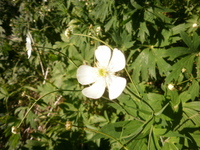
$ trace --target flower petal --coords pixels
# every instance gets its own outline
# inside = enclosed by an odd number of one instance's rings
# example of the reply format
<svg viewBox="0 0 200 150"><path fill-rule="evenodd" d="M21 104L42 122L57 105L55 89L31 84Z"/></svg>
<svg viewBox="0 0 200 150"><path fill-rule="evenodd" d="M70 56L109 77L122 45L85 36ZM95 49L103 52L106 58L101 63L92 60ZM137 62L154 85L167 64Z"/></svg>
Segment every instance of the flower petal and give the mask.
<svg viewBox="0 0 200 150"><path fill-rule="evenodd" d="M107 79L107 83L108 83L107 85L109 93L109 97L111 100L117 98L123 91L126 85L126 80L125 78L119 77L112 75L114 76L112 76Z"/></svg>
<svg viewBox="0 0 200 150"><path fill-rule="evenodd" d="M107 67L111 57L111 52L110 48L104 45L105 46L99 46L95 51L95 56L99 63L100 67Z"/></svg>
<svg viewBox="0 0 200 150"><path fill-rule="evenodd" d="M32 49L31 43L31 39L29 34L27 34L26 41L26 46L28 58L29 59L31 55Z"/></svg>
<svg viewBox="0 0 200 150"><path fill-rule="evenodd" d="M77 76L76 74L78 82L83 85L87 85L93 83L97 80L98 76L97 72L97 68L92 67L87 65L81 65L77 70Z"/></svg>
<svg viewBox="0 0 200 150"><path fill-rule="evenodd" d="M116 72L122 70L125 66L126 63L124 54L119 50L115 48L113 51L112 57L111 59L108 67L109 67L108 69L112 72Z"/></svg>
<svg viewBox="0 0 200 150"><path fill-rule="evenodd" d="M94 84L89 87L86 88L82 90L83 95L84 95L89 98L96 99L100 98L103 94L105 90L106 85L105 83L105 79L103 78L99 78Z"/></svg>

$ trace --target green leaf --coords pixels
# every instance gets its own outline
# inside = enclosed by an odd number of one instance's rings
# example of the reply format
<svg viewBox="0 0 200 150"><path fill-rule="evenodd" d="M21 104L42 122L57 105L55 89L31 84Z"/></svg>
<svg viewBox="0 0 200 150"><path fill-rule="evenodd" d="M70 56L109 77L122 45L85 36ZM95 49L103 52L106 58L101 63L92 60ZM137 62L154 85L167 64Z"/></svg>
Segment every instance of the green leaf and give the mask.
<svg viewBox="0 0 200 150"><path fill-rule="evenodd" d="M129 143L127 147L128 147L129 150L147 150L148 148L147 143L147 139L143 138L142 139L134 140L130 143Z"/></svg>
<svg viewBox="0 0 200 150"><path fill-rule="evenodd" d="M6 144L7 148L9 145L9 150L12 150L16 148L16 146L17 148L21 138L20 134L12 134L9 139L9 140Z"/></svg>
<svg viewBox="0 0 200 150"><path fill-rule="evenodd" d="M171 73L167 76L165 80L166 80L166 83L169 83L173 80L177 81L180 76L179 75L183 72L181 72L184 67L189 75L190 73L191 75L193 68L195 55L193 54L186 56L181 59L172 66L169 71L171 70Z"/></svg>
<svg viewBox="0 0 200 150"><path fill-rule="evenodd" d="M156 65L158 66L160 70L159 71L161 76L163 76L163 72L165 76L169 74L170 65L159 55L161 55L158 49L152 49L146 48L140 53L132 64L131 66L134 70L134 73L133 80L137 82L139 81L140 76L142 77L142 81L148 81L148 79L149 77L157 79L156 70Z"/></svg>
<svg viewBox="0 0 200 150"><path fill-rule="evenodd" d="M186 45L190 48L192 48L192 41L190 37L189 37L187 33L183 32L180 32L181 37Z"/></svg>
<svg viewBox="0 0 200 150"><path fill-rule="evenodd" d="M169 142L165 142L161 150L179 150L175 145L174 143Z"/></svg>
<svg viewBox="0 0 200 150"><path fill-rule="evenodd" d="M42 148L43 147L48 143L40 141L34 140L27 140L27 142L25 146L27 148L32 149L38 147Z"/></svg>
<svg viewBox="0 0 200 150"><path fill-rule="evenodd" d="M164 96L160 94L153 93L149 93L147 94L148 100L148 102L151 107L152 105L152 109L153 108L155 112L160 111L161 108L162 110L162 103L164 99Z"/></svg>
<svg viewBox="0 0 200 150"><path fill-rule="evenodd" d="M184 103L191 99L191 96L188 91L186 91L182 92L179 96L180 102L183 102Z"/></svg>
<svg viewBox="0 0 200 150"><path fill-rule="evenodd" d="M0 87L0 99L2 99L8 96L8 92L6 88L2 87Z"/></svg>
<svg viewBox="0 0 200 150"><path fill-rule="evenodd" d="M29 111L28 115L26 117L26 123L29 124L30 122L30 127L34 129L36 129L37 125L37 123L35 121L37 117L38 116L34 115L36 114L31 111Z"/></svg>
<svg viewBox="0 0 200 150"><path fill-rule="evenodd" d="M186 108L195 109L193 110L200 111L200 101L193 101L195 102L183 103L183 107Z"/></svg>
<svg viewBox="0 0 200 150"><path fill-rule="evenodd" d="M199 96L199 82L196 80L192 80L192 83L188 90L188 94L189 92L191 96L192 101L193 100L197 97Z"/></svg>
<svg viewBox="0 0 200 150"><path fill-rule="evenodd" d="M140 25L138 36L139 37L141 42L144 43L145 39L146 41L146 36L149 35L149 31L146 26L146 22L141 22Z"/></svg>
<svg viewBox="0 0 200 150"><path fill-rule="evenodd" d="M198 48L200 45L200 39L197 33L195 32L194 31L193 38L193 51L199 50L198 49Z"/></svg>
<svg viewBox="0 0 200 150"><path fill-rule="evenodd" d="M185 114L184 113L185 117L183 117L186 121L185 125L183 126L188 127L196 127L200 126L200 116L199 111L197 111L192 108L190 108L184 107L183 110Z"/></svg>
<svg viewBox="0 0 200 150"><path fill-rule="evenodd" d="M200 142L199 144L200 138L200 133L198 131L195 133L189 133L191 137L192 135L192 137L195 141L198 147L200 147Z"/></svg>
<svg viewBox="0 0 200 150"><path fill-rule="evenodd" d="M95 134L93 138L92 138L93 140L101 138L106 138L106 139L110 138L111 139L115 138L116 139L120 139L122 135L123 129L124 126L129 122L131 121L120 121L122 122L111 123L104 126L98 131L98 134Z"/></svg>
<svg viewBox="0 0 200 150"><path fill-rule="evenodd" d="M130 3L131 1L131 5L137 9L140 9L144 8L135 1L136 0L131 0Z"/></svg>
<svg viewBox="0 0 200 150"><path fill-rule="evenodd" d="M167 49L165 52L165 57L168 57L169 55L169 60L171 60L171 61L178 57L183 56L187 54L189 54L193 52L191 51L187 48L183 47L174 47Z"/></svg>
<svg viewBox="0 0 200 150"><path fill-rule="evenodd" d="M178 25L173 27L172 30L172 35L176 35L185 30L186 29L186 25L184 24L178 24Z"/></svg>

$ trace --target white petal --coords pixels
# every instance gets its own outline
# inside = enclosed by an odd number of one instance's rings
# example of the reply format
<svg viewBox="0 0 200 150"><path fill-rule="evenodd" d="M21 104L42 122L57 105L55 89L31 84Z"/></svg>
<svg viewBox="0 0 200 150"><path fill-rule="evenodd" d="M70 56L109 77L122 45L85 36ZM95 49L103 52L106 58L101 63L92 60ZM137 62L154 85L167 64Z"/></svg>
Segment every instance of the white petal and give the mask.
<svg viewBox="0 0 200 150"><path fill-rule="evenodd" d="M29 34L27 34L26 41L26 43L31 44L31 39Z"/></svg>
<svg viewBox="0 0 200 150"><path fill-rule="evenodd" d="M92 67L87 65L81 65L77 70L77 76L76 74L78 82L83 85L87 85L93 83L97 80L98 76L97 72L97 68Z"/></svg>
<svg viewBox="0 0 200 150"><path fill-rule="evenodd" d="M29 59L31 55L32 51L31 40L29 35L27 35L26 40L26 46L28 58Z"/></svg>
<svg viewBox="0 0 200 150"><path fill-rule="evenodd" d="M111 75L111 77L107 79L107 85L109 93L109 97L111 100L117 98L123 91L126 85L126 79L121 77L118 77L113 75L112 77Z"/></svg>
<svg viewBox="0 0 200 150"><path fill-rule="evenodd" d="M113 51L112 57L111 59L108 67L109 67L108 69L112 72L116 72L122 70L125 66L126 62L125 61L125 57L123 53L119 50L115 48Z"/></svg>
<svg viewBox="0 0 200 150"><path fill-rule="evenodd" d="M95 56L98 61L100 66L103 67L107 67L111 57L111 51L109 47L105 46L100 46L96 49L95 54Z"/></svg>
<svg viewBox="0 0 200 150"><path fill-rule="evenodd" d="M103 78L99 78L94 84L89 87L86 88L82 90L83 95L84 95L89 98L96 99L100 98L103 94L105 90L106 85L105 83L105 79Z"/></svg>
<svg viewBox="0 0 200 150"><path fill-rule="evenodd" d="M32 51L32 47L29 47L27 52L28 58L29 59L31 55Z"/></svg>

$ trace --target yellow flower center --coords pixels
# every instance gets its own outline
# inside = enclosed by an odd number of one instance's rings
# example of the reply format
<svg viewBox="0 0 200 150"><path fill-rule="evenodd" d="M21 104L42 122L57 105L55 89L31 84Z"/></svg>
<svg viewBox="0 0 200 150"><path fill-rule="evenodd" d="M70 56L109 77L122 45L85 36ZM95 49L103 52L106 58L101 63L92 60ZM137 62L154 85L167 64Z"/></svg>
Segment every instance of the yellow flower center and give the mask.
<svg viewBox="0 0 200 150"><path fill-rule="evenodd" d="M108 71L106 69L102 68L98 70L100 76L101 76L105 77L108 73Z"/></svg>

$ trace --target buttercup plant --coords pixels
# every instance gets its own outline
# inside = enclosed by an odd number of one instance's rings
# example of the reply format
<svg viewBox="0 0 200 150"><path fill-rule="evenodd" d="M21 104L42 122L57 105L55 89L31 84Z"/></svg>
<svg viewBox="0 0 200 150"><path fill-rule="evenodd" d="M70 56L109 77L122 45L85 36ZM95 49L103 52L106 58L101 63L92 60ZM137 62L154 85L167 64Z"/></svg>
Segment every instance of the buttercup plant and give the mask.
<svg viewBox="0 0 200 150"><path fill-rule="evenodd" d="M121 94L124 89L126 85L126 79L121 77L116 76L115 73L125 68L125 57L123 53L119 50L115 48L113 52L111 57L111 51L109 47L104 45L105 46L99 46L95 51L95 56L98 62L97 62L95 67L93 67L86 65L82 65L78 68L77 73L77 78L79 83L83 85L88 85L92 84L91 86L87 87L82 90L83 95L84 95L89 98L96 99L100 98L103 94L105 91L105 89L107 86L109 94L109 99L112 99L111 100L116 98Z"/></svg>

